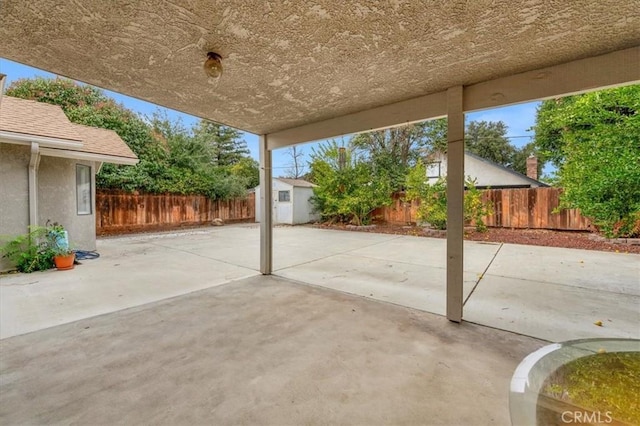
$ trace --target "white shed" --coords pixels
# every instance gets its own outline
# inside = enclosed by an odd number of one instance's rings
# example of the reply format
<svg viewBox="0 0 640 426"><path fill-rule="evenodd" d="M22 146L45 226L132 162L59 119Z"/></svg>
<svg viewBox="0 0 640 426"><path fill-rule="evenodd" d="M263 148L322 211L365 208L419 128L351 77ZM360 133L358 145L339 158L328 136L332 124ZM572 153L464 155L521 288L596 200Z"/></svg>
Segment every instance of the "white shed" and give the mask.
<svg viewBox="0 0 640 426"><path fill-rule="evenodd" d="M312 212L312 207L310 199L313 195L313 188L315 185L310 182L300 179L278 178L273 178L272 183L273 209L273 224L300 224L312 222L319 219L319 215ZM255 202L256 222L260 222L260 186L255 188L256 193Z"/></svg>

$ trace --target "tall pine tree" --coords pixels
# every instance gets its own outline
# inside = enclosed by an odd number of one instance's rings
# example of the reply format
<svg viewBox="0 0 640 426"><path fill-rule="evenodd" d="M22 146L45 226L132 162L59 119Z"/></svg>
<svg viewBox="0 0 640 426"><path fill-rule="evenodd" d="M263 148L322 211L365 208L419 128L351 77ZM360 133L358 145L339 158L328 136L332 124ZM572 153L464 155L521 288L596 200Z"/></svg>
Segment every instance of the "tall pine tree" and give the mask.
<svg viewBox="0 0 640 426"><path fill-rule="evenodd" d="M250 154L249 150L246 143L238 130L216 123L204 120L201 120L193 129L194 137L212 148L212 154L214 165L223 167L235 165Z"/></svg>

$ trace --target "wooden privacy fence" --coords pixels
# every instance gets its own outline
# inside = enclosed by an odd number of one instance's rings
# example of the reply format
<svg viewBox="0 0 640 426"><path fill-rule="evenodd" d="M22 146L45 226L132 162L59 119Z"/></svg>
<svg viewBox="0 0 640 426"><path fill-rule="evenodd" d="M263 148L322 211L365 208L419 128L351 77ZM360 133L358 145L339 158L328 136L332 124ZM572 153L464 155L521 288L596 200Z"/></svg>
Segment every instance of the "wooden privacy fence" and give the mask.
<svg viewBox="0 0 640 426"><path fill-rule="evenodd" d="M575 209L560 210L557 214L553 212L559 205L559 197L562 190L558 188L527 188L523 189L491 189L482 191L483 201L490 201L493 205L494 214L483 217L488 227L522 228L566 230L591 230L589 220L580 214L579 210ZM393 200L390 206L379 208L373 212L374 217L391 224L402 224L415 223L417 218L416 214L419 202L415 201L410 203L403 201L404 194L398 193L393 195Z"/></svg>
<svg viewBox="0 0 640 426"><path fill-rule="evenodd" d="M96 198L96 231L98 235L108 233L123 233L151 229L169 229L178 227L211 223L215 218L219 218L226 222L232 222L251 221L255 220L255 208L254 193L248 194L246 198L226 200L211 200L206 197L194 195L148 194L136 194L111 191L97 191Z"/></svg>
<svg viewBox="0 0 640 426"><path fill-rule="evenodd" d="M483 200L492 202L494 209L494 213L484 218L486 225L492 227L519 228L569 230L590 230L590 221L582 215L578 209L563 209L554 214L560 203L559 199L562 189L556 188L531 188L529 189L517 189L485 190L482 195Z"/></svg>

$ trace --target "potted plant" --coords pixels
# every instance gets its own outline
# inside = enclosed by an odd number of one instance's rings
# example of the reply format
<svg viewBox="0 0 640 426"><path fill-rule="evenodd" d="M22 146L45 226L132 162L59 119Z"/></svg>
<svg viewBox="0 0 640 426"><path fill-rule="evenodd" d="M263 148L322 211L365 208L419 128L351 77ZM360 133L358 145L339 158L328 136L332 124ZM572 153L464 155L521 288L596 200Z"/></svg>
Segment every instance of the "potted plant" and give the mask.
<svg viewBox="0 0 640 426"><path fill-rule="evenodd" d="M58 270L68 270L74 268L75 252L67 247L63 247L57 246L54 250L54 255L53 259L55 265Z"/></svg>
<svg viewBox="0 0 640 426"><path fill-rule="evenodd" d="M48 243L53 253L53 260L54 264L58 270L66 270L74 268L75 254L69 247L68 233L62 225L56 222L51 223L47 220L47 235Z"/></svg>
<svg viewBox="0 0 640 426"><path fill-rule="evenodd" d="M55 266L59 269L72 269L75 261L75 254L69 247L68 234L64 227L56 222L47 221L46 226L31 226L28 233L11 238L0 246L0 255L10 260L16 267L18 271L27 273L37 271L47 270Z"/></svg>
<svg viewBox="0 0 640 426"><path fill-rule="evenodd" d="M57 222L52 222L48 219L45 226L46 227L48 244L55 248L68 248L69 245L68 234L63 225L62 225Z"/></svg>

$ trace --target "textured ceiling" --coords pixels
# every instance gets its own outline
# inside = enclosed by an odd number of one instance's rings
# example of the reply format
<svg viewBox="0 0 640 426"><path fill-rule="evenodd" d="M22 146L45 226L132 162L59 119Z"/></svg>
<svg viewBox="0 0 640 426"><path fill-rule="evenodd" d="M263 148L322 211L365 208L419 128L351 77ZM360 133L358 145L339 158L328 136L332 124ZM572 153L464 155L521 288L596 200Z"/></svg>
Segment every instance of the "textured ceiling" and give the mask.
<svg viewBox="0 0 640 426"><path fill-rule="evenodd" d="M0 4L0 56L258 134L269 133L404 100L459 85L465 85L638 45L640 41L640 9L636 0L535 0L327 1L123 0L3 0ZM210 81L201 68L209 49L223 55L224 74L216 81Z"/></svg>

